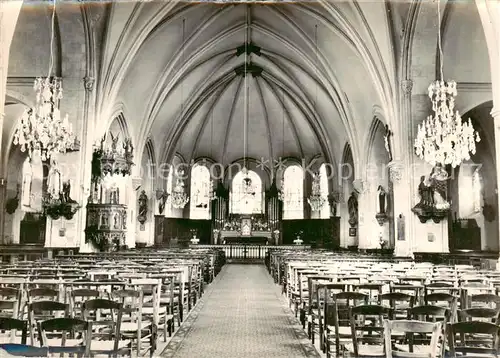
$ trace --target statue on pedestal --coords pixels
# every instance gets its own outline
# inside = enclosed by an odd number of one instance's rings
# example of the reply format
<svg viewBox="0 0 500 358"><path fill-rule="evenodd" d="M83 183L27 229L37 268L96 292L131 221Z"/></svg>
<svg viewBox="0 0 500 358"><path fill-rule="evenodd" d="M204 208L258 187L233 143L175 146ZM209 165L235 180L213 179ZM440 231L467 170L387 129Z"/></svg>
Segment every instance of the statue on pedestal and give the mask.
<svg viewBox="0 0 500 358"><path fill-rule="evenodd" d="M138 200L139 205L138 214L138 221L142 224L144 224L147 218L148 206L148 198L144 190L142 190Z"/></svg>
<svg viewBox="0 0 500 358"><path fill-rule="evenodd" d="M348 221L351 227L355 227L357 225L358 221L358 201L355 192L352 192L350 198L349 196L348 203L349 219Z"/></svg>

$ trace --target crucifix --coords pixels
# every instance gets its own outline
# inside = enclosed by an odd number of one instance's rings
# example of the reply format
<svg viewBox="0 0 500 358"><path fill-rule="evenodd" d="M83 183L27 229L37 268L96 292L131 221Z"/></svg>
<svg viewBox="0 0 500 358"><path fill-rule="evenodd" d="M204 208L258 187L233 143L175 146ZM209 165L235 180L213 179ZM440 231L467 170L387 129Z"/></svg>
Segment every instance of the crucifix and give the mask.
<svg viewBox="0 0 500 358"><path fill-rule="evenodd" d="M389 156L389 161L391 161L393 160L392 153L391 143L390 143L392 135L393 135L392 131L390 130L388 125L386 125L385 128L385 133L384 137L385 147L387 152Z"/></svg>

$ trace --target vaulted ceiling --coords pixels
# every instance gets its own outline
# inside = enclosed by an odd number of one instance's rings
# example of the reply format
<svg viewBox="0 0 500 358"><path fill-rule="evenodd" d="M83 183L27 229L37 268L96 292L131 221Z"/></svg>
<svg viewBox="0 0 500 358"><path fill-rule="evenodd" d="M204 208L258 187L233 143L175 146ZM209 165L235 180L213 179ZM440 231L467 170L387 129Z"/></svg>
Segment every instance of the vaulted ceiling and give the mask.
<svg viewBox="0 0 500 358"><path fill-rule="evenodd" d="M375 113L397 113L398 91L397 79L402 33L410 8L409 1L322 1L312 2L262 4L229 3L223 4L167 1L95 3L83 5L65 3L58 5L58 20L63 28L57 27L56 72L65 78L86 65L80 63L66 64L73 58L68 53L76 51L89 51L74 41L75 34L83 31L85 20L90 23L92 52L87 58L93 60L91 70L96 79L95 128L105 124L118 108L122 110L137 148L142 151L148 138L152 138L159 161L170 160L176 151L188 160L206 156L226 165L246 155L255 158L289 156L307 159L320 154L333 163L340 161L345 144L349 142L354 151L363 150ZM8 76L42 75L46 72L49 42L49 12L44 6L27 3L23 6L11 51ZM488 58L474 5L466 4L455 13L472 13L467 22L458 21L456 16L447 21L455 25L447 32L452 48L461 55L460 72L470 74L479 69L487 72L483 78L490 78L487 64L479 66L466 55L482 53L474 58ZM462 45L455 39L468 36L467 44ZM480 49L471 51L469 41L473 41ZM475 28L475 34L466 28ZM433 8L427 13L435 15ZM435 40L429 46L435 48Z"/></svg>

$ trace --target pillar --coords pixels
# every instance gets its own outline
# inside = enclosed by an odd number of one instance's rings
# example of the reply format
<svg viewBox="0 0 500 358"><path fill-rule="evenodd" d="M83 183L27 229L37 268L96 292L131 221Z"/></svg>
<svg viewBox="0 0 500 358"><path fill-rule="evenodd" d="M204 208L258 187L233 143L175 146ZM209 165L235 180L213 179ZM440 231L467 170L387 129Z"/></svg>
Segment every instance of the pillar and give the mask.
<svg viewBox="0 0 500 358"><path fill-rule="evenodd" d="M8 72L8 66L10 50L10 47L23 1L14 1L0 1L0 148L3 148L1 141L9 139L2 138L5 109L4 110ZM3 243L4 234L5 204L7 199L6 196L7 184L6 179L8 174L3 171L6 165L0 165L0 243Z"/></svg>

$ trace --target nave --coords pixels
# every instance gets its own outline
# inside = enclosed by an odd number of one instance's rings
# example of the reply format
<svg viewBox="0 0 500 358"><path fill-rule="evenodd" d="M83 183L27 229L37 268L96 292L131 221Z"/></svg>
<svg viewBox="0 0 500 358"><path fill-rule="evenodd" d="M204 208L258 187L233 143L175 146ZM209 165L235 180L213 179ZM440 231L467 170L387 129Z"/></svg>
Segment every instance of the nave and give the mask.
<svg viewBox="0 0 500 358"><path fill-rule="evenodd" d="M220 357L320 357L291 314L278 286L274 284L263 264L227 264L207 290L204 296L185 323L184 331L174 337L163 353L162 357L188 358L193 357L207 358Z"/></svg>

